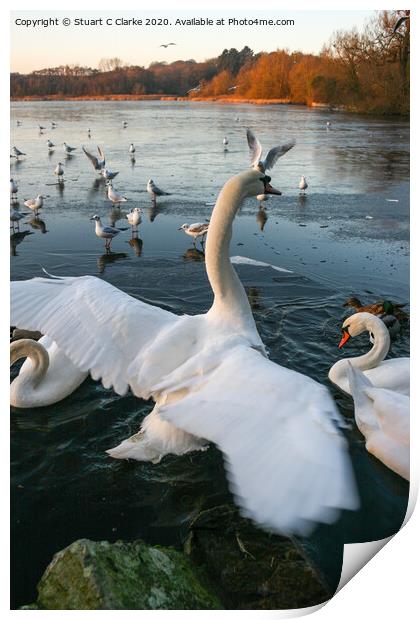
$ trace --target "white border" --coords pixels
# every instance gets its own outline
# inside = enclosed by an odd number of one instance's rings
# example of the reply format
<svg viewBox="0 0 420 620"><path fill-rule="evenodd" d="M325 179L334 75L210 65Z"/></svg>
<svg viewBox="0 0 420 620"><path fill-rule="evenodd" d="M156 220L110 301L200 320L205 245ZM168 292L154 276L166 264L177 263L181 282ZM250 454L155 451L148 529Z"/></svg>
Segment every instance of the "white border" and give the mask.
<svg viewBox="0 0 420 620"><path fill-rule="evenodd" d="M341 590L327 605L317 612L317 617L323 620L353 620L355 616L363 619L371 617L393 620L397 617L409 620L418 612L418 566L420 518L418 508L402 531ZM0 608L10 615L19 612L9 610L8 566L9 496L8 382L7 353L0 356L1 366L1 378L4 383L3 394L2 465L3 501L1 531L4 539L2 546L4 560L1 566L1 589ZM203 4L199 9L240 9L315 10L361 10L396 8L387 3L353 1L338 7L336 2L319 2L315 5L297 0L287 3L274 0L265 0L263 7L248 0L213 0L207 6ZM418 51L419 29L416 23L420 13L412 8L411 19L413 65L417 71L412 70L412 162L411 179L417 180L420 168L417 145L419 141L419 123L417 119L419 106L418 90ZM9 255L7 233L7 217L3 213L0 245L4 299L0 307L3 328L2 337L3 352L8 352L7 325L8 318L7 293ZM35 7L33 1L6 2L1 8L1 21L3 49L7 49L9 41L9 10L57 10L57 1L48 0ZM1 100L2 112L1 117L3 142L1 152L2 163L1 170L7 170L9 144L6 143L9 130L8 69L9 63L3 62L3 96ZM136 618L152 613L155 617L169 614L181 618L188 614L217 614L218 619L227 614L232 617L261 617L261 612L245 612L127 611L121 612L109 611L113 614L135 614ZM416 316L419 285L412 276L411 330L412 338L412 376L419 377L415 345L419 343ZM412 246L412 266L418 269L420 256L416 246L419 227L419 214L420 205L417 200L418 190L412 181L412 208L411 231L415 242ZM73 10L115 10L116 6L107 0L91 0L88 6L79 0L74 0L69 8ZM180 1L175 5L167 0L154 0L152 9L198 9L197 2ZM412 437L419 437L418 391L413 380ZM418 456L413 459L410 503L414 504L418 486ZM138 2L126 1L117 8L121 10L147 10L148 6L139 6ZM292 616L274 611L262 613L278 617ZM80 611L76 612L66 611L68 618L75 614L79 617L88 612ZM2 187L7 188L7 179L3 178ZM100 612L89 612L89 617ZM37 612L43 615L47 612Z"/></svg>

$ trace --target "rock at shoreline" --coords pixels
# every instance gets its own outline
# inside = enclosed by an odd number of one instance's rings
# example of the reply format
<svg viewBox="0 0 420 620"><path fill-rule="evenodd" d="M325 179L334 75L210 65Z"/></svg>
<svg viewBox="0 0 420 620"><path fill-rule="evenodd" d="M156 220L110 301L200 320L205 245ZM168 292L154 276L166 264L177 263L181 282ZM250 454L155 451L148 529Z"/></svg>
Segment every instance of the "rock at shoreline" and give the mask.
<svg viewBox="0 0 420 620"><path fill-rule="evenodd" d="M329 599L333 594L292 539L268 534L254 526L251 521L240 517L237 510L232 506L225 505L213 508L200 513L191 524L189 537L184 548L194 563L206 570L209 579L218 587L220 598L227 609L287 609L302 608L318 604Z"/></svg>
<svg viewBox="0 0 420 620"><path fill-rule="evenodd" d="M131 543L119 542L111 543L104 541L96 542L81 538L56 554L46 570L38 586L38 598L36 606L28 605L24 609L68 609L110 610L121 609L222 609L221 603L213 593L200 570L193 567L188 557L174 549L150 546L139 540Z"/></svg>

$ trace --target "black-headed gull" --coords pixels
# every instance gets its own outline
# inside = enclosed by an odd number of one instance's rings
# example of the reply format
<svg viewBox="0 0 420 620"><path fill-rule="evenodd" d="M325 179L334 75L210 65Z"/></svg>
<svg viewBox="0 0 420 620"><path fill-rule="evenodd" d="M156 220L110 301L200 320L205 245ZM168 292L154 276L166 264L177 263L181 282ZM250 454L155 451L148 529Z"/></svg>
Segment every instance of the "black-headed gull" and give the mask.
<svg viewBox="0 0 420 620"><path fill-rule="evenodd" d="M305 193L305 191L308 187L308 184L306 180L305 176L302 175L299 184L299 188L301 193Z"/></svg>
<svg viewBox="0 0 420 620"><path fill-rule="evenodd" d="M204 236L208 233L209 223L194 223L190 225L185 223L177 230L182 230L188 235L192 237L194 241L194 245L195 245L197 238L201 237L202 243L204 240Z"/></svg>
<svg viewBox="0 0 420 620"><path fill-rule="evenodd" d="M97 147L99 158L94 155L87 150L83 145L82 149L85 154L91 162L93 166L96 171L101 172L104 167L105 169L105 156L101 148L98 145Z"/></svg>
<svg viewBox="0 0 420 620"><path fill-rule="evenodd" d="M108 186L108 199L114 204L118 204L118 205L123 202L127 202L128 199L114 189L111 183Z"/></svg>
<svg viewBox="0 0 420 620"><path fill-rule="evenodd" d="M67 145L64 141L62 145L66 154L68 155L73 154L71 153L77 149L77 147L73 147L69 145Z"/></svg>
<svg viewBox="0 0 420 620"><path fill-rule="evenodd" d="M12 150L13 156L17 159L21 156L25 156L26 154L18 149L17 147L13 146L11 150Z"/></svg>
<svg viewBox="0 0 420 620"><path fill-rule="evenodd" d="M250 152L251 162L252 167L263 172L272 168L276 164L277 160L291 149L295 144L295 140L292 140L282 145L274 147L268 151L266 158L262 161L262 147L260 142L251 129L247 129L247 139Z"/></svg>
<svg viewBox="0 0 420 620"><path fill-rule="evenodd" d="M94 215L89 219L95 221L95 232L96 236L100 238L105 239L105 245L106 249L109 249L111 244L112 239L121 232L120 230L112 227L102 225L100 217L98 215Z"/></svg>
<svg viewBox="0 0 420 620"><path fill-rule="evenodd" d="M36 215L39 213L39 208L40 210L43 206L43 201L45 197L46 196L40 195L39 195L34 199L29 199L24 202L24 205L32 210Z"/></svg>
<svg viewBox="0 0 420 620"><path fill-rule="evenodd" d="M64 174L64 168L62 163L60 162L59 162L54 170L54 173L57 177L58 175L59 182L61 181Z"/></svg>
<svg viewBox="0 0 420 620"><path fill-rule="evenodd" d="M10 193L12 200L18 199L17 198L18 186L16 181L12 178L10 180Z"/></svg>
<svg viewBox="0 0 420 620"><path fill-rule="evenodd" d="M131 210L126 216L128 222L132 227L132 228L137 230L138 225L140 224L142 220L141 216L142 212L140 208L136 207Z"/></svg>
<svg viewBox="0 0 420 620"><path fill-rule="evenodd" d="M169 195L171 194L162 190L156 185L152 179L149 179L146 188L148 193L151 194L152 198L154 202L156 201L156 197L159 196Z"/></svg>

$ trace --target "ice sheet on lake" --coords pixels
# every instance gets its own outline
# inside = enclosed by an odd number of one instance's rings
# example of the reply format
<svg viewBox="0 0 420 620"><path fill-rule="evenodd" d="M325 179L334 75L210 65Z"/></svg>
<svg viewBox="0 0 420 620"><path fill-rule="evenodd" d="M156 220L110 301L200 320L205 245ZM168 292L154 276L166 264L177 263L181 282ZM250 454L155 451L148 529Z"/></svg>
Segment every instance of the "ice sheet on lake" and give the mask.
<svg viewBox="0 0 420 620"><path fill-rule="evenodd" d="M289 273L293 273L293 271L260 261L255 260L247 257L241 256L235 256L230 258L232 264L243 264L257 266L266 267L270 267L277 271L282 272Z"/></svg>

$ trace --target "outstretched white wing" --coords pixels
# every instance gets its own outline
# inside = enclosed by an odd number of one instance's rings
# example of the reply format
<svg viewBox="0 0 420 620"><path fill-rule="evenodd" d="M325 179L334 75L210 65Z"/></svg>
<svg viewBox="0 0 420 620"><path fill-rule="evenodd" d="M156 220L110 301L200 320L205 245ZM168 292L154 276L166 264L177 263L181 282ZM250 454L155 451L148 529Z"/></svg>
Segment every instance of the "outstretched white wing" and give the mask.
<svg viewBox="0 0 420 620"><path fill-rule="evenodd" d="M167 326L176 321L178 317L160 308L143 303L93 275L75 278L70 277L49 279L39 278L11 283L11 324L17 327L38 331L49 336L80 370L89 371L94 379L101 379L105 388L112 387L119 394L124 394L130 385L129 366L148 344L153 343L156 336Z"/></svg>
<svg viewBox="0 0 420 620"><path fill-rule="evenodd" d="M318 522L330 523L336 519L340 509L357 509L358 498L346 442L339 429L340 416L327 389L304 375L282 367L268 360L258 351L241 344L226 355L216 369L206 375L186 397L174 403L158 407L161 417L182 430L215 443L223 452L232 491L244 514L267 528L277 532L307 535Z"/></svg>
<svg viewBox="0 0 420 620"><path fill-rule="evenodd" d="M279 158L289 151L295 144L295 140L292 140L280 146L273 147L268 153L263 163L264 165L264 169L267 170L273 168Z"/></svg>
<svg viewBox="0 0 420 620"><path fill-rule="evenodd" d="M260 142L251 129L247 129L247 137L248 145L250 150L251 166L256 167L261 159L262 153L262 147Z"/></svg>

